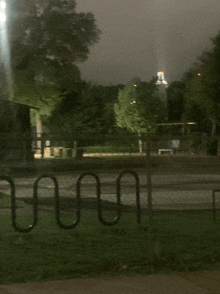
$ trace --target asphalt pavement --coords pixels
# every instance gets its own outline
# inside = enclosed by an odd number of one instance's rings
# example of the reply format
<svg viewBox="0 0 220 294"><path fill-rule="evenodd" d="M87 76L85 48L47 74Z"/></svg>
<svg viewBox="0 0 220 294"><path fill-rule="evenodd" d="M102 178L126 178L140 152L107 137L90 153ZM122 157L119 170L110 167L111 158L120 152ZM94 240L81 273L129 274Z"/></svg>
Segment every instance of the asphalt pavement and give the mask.
<svg viewBox="0 0 220 294"><path fill-rule="evenodd" d="M216 294L220 293L220 271L205 271L203 272L184 273L166 274L157 274L142 276L125 276L105 278L92 278L45 282L37 283L14 284L0 285L0 294L92 294L90 293L97 294L140 294L195 294Z"/></svg>

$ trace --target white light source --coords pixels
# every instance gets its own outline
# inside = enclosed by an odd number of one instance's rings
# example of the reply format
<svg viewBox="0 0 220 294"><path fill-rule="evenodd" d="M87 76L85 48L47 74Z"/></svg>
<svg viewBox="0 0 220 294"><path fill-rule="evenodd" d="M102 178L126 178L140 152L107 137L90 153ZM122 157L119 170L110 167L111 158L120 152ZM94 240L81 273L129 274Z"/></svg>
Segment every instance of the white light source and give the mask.
<svg viewBox="0 0 220 294"><path fill-rule="evenodd" d="M165 81L164 76L164 72L160 71L162 72L159 72L157 73L158 79L156 83L156 85L158 85L162 84L166 85L169 84Z"/></svg>
<svg viewBox="0 0 220 294"><path fill-rule="evenodd" d="M6 15L4 13L0 13L0 23L5 23L6 19Z"/></svg>
<svg viewBox="0 0 220 294"><path fill-rule="evenodd" d="M0 4L1 9L5 9L6 7L6 3L3 1L1 1Z"/></svg>
<svg viewBox="0 0 220 294"><path fill-rule="evenodd" d="M6 19L6 12L5 11L6 7L6 3L4 1L0 1L0 21L1 25L3 23L5 23Z"/></svg>

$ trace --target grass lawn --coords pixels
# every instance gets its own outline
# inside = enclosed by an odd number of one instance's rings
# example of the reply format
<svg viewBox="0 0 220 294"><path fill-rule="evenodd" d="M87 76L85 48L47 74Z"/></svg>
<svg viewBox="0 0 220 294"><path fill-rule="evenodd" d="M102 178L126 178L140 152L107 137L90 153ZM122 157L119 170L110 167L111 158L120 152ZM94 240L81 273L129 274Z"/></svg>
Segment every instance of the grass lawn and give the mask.
<svg viewBox="0 0 220 294"><path fill-rule="evenodd" d="M9 209L11 206L11 200L8 194L5 194L0 192L0 208L5 209ZM19 199L18 200L17 198L16 203L17 208L29 208L30 206L28 205L23 201Z"/></svg>
<svg viewBox="0 0 220 294"><path fill-rule="evenodd" d="M148 217L143 215L141 227L136 222L136 215L132 212L125 212L117 225L108 228L98 222L96 212L91 210L84 210L79 224L75 229L67 231L59 228L55 222L55 217L53 212L40 211L38 225L29 233L17 233L12 229L10 216L4 215L0 216L0 262L0 283L16 283L34 281L40 281L88 277L160 273L180 271L190 271L210 269L220 269L220 221L216 224L213 223L211 211L204 211L158 212L154 214L152 226L148 227ZM28 215L18 217L19 224L28 227L32 218ZM62 217L69 223L73 220L69 214ZM220 215L218 214L218 220L220 220Z"/></svg>

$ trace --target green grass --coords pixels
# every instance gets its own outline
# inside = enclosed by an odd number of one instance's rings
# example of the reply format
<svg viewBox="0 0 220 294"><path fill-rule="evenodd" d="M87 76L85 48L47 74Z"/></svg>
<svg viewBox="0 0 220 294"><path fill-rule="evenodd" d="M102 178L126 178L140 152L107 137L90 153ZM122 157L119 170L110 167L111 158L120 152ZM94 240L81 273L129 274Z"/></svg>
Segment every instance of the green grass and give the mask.
<svg viewBox="0 0 220 294"><path fill-rule="evenodd" d="M6 209L11 207L11 200L9 195L7 194L1 193L0 191L0 208L2 208ZM26 204L23 201L18 199L17 201L16 199L16 204L17 208L27 208L30 206Z"/></svg>
<svg viewBox="0 0 220 294"><path fill-rule="evenodd" d="M55 222L55 217L53 213L40 211L38 224L29 234L14 233L10 220L10 216L1 216L0 221L1 262L0 266L1 278L0 283L16 283L32 281L40 281L89 277L121 275L146 274L182 271L190 271L212 269L220 269L220 223L214 224L211 212L207 211L158 212L154 214L152 226L148 226L148 217L144 215L142 225L138 226L134 212L125 212L118 225L111 227L106 227L99 223L97 219L96 211L88 210L82 212L82 217L80 223L75 229L67 231L59 228ZM18 217L20 225L26 227L30 224L30 215ZM71 222L71 215L65 215L65 221Z"/></svg>

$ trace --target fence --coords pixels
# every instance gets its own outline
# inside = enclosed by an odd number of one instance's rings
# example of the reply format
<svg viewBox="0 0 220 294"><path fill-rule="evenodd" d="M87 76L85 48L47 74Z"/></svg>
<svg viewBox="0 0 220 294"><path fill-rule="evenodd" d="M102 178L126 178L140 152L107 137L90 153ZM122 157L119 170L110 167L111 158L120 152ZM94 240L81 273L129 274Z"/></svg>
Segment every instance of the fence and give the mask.
<svg viewBox="0 0 220 294"><path fill-rule="evenodd" d="M72 158L77 158L89 156L91 157L100 156L129 155L142 155L147 153L147 148L150 148L151 155L193 155L214 155L218 154L218 147L219 137L210 138L204 134L196 133L189 135L176 135L140 134L112 135L92 134L85 135L71 134L56 134L46 133L44 134L1 134L0 141L0 155L2 159L30 161L34 155L38 158L63 158L67 159Z"/></svg>
<svg viewBox="0 0 220 294"><path fill-rule="evenodd" d="M136 134L118 135L119 136L111 135L104 135L98 134L81 136L72 134L44 134L40 137L36 137L32 139L32 145L38 146L38 150L41 150L41 157L61 157L66 158L88 156L102 156L103 153L105 156L122 155L139 155L147 153L147 149L150 145L151 154L165 155L169 154L174 155L190 155L194 154L199 155L218 155L218 147L219 137L211 138L204 134L199 133L195 133L190 135L175 135L142 134L140 135Z"/></svg>

